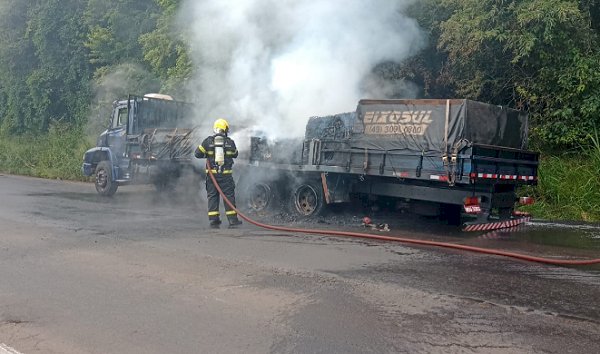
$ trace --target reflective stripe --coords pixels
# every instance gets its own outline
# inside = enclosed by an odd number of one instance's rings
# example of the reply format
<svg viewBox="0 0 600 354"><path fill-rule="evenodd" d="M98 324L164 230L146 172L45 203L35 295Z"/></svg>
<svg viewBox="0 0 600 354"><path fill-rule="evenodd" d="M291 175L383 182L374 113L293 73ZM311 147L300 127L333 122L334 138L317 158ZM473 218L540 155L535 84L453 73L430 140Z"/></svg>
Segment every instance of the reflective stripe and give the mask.
<svg viewBox="0 0 600 354"><path fill-rule="evenodd" d="M224 171L220 173L216 170L214 170L214 169L210 171L214 174L231 174L234 172L231 170L224 170ZM209 170L206 170L207 175L209 172Z"/></svg>
<svg viewBox="0 0 600 354"><path fill-rule="evenodd" d="M226 211L226 215L228 216L237 215L237 212L232 210L233 211Z"/></svg>
<svg viewBox="0 0 600 354"><path fill-rule="evenodd" d="M198 147L201 152L205 154L206 154L206 149L201 145L198 146Z"/></svg>
<svg viewBox="0 0 600 354"><path fill-rule="evenodd" d="M238 153L238 151L236 150L234 151L228 151L227 150L226 155L234 155Z"/></svg>
<svg viewBox="0 0 600 354"><path fill-rule="evenodd" d="M206 154L210 156L214 155L214 151L208 151Z"/></svg>
<svg viewBox="0 0 600 354"><path fill-rule="evenodd" d="M220 214L220 212L218 211L211 211L213 212L208 212L208 216L219 216Z"/></svg>

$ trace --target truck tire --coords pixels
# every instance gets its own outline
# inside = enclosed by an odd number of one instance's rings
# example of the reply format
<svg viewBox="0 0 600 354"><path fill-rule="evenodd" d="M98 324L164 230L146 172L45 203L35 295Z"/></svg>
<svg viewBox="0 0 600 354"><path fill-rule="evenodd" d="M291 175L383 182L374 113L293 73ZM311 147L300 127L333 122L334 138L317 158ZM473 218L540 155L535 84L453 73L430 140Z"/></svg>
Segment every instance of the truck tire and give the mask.
<svg viewBox="0 0 600 354"><path fill-rule="evenodd" d="M323 190L320 184L313 182L303 182L293 187L291 191L290 206L291 211L296 213L304 217L311 217L320 215L323 213L325 206L325 202Z"/></svg>
<svg viewBox="0 0 600 354"><path fill-rule="evenodd" d="M238 187L240 204L255 212L260 212L275 209L277 204L278 204L276 196L274 192L274 187L272 184L264 182L255 182L251 183L241 183Z"/></svg>
<svg viewBox="0 0 600 354"><path fill-rule="evenodd" d="M113 196L117 192L118 184L112 180L112 169L110 161L101 161L97 166L95 172L95 187L99 195L107 197Z"/></svg>

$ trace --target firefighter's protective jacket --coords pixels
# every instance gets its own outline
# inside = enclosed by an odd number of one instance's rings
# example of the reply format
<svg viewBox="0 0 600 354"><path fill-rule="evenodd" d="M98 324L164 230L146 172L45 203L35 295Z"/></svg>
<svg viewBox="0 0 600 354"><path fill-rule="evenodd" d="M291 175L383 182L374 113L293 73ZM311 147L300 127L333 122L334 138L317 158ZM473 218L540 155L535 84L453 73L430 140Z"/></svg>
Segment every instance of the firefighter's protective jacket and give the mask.
<svg viewBox="0 0 600 354"><path fill-rule="evenodd" d="M209 161L213 169L213 173L231 174L234 161L233 159L238 157L238 151L233 140L225 135L218 134L216 135L207 137L196 149L194 153L196 158L207 158ZM223 136L225 138L224 143L224 150L225 158L223 168L218 169L215 159L215 145L214 140L217 135Z"/></svg>

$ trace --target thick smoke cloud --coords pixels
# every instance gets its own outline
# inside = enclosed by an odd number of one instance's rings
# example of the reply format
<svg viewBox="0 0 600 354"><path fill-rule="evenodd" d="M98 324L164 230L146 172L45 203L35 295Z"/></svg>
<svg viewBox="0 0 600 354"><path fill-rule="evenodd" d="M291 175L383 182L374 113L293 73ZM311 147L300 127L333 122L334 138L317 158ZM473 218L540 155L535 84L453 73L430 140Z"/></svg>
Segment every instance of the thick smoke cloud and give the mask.
<svg viewBox="0 0 600 354"><path fill-rule="evenodd" d="M192 53L198 71L191 88L201 108L200 116L208 121L218 117L226 117L235 125L262 130L272 137L302 136L307 117L352 111L359 99L368 97L379 98L389 92L398 93L398 83L382 82L372 79L372 68L383 62L398 62L415 53L423 42L421 33L415 21L401 14L411 0L332 0L324 1L302 0L187 0L183 8L182 18L192 39ZM406 88L406 95L410 95L411 85L399 85Z"/></svg>

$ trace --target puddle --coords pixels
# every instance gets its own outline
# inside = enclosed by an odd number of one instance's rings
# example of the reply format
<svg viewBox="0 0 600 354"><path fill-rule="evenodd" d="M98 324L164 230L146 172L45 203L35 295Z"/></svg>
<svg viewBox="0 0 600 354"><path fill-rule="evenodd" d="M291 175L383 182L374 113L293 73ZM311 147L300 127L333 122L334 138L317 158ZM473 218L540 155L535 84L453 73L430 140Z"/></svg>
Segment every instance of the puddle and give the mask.
<svg viewBox="0 0 600 354"><path fill-rule="evenodd" d="M579 249L594 250L600 250L600 227L589 225L579 225L552 223L532 223L525 225L524 228L511 235L521 240L536 244Z"/></svg>

